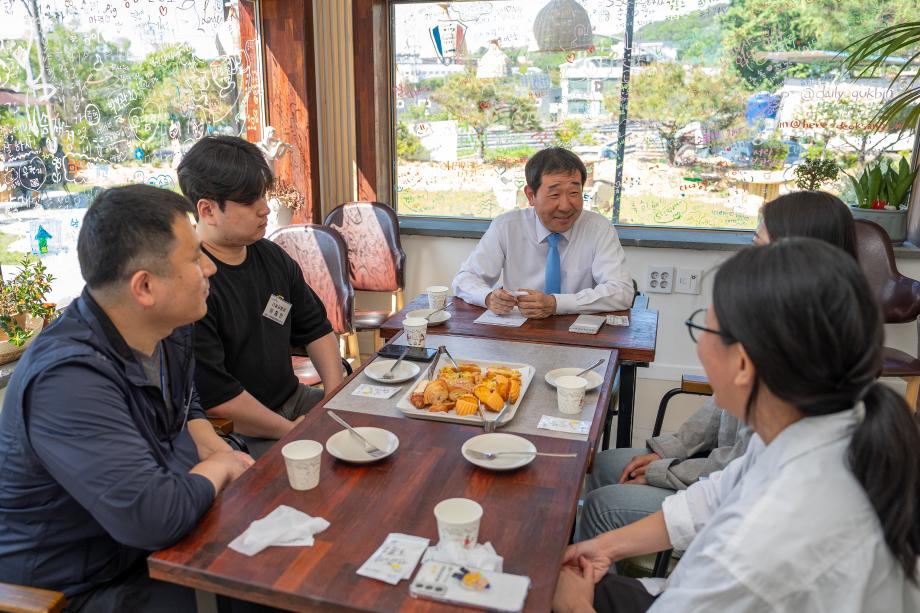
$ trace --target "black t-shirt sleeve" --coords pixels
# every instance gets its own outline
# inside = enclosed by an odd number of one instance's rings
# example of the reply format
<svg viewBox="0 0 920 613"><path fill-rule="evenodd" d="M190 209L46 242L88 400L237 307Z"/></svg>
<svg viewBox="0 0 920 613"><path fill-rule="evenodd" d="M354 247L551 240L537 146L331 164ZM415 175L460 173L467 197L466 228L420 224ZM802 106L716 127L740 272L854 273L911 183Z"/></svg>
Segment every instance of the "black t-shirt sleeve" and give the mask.
<svg viewBox="0 0 920 613"><path fill-rule="evenodd" d="M232 399L244 391L244 386L226 370L224 346L217 328L217 316L210 303L207 315L195 324L195 355L196 359L195 382L201 406L206 410Z"/></svg>
<svg viewBox="0 0 920 613"><path fill-rule="evenodd" d="M333 331L332 325L328 320L325 307L317 295L305 281L300 266L291 258L287 256L288 264L291 269L291 293L293 305L291 315L291 347L297 347L307 345Z"/></svg>

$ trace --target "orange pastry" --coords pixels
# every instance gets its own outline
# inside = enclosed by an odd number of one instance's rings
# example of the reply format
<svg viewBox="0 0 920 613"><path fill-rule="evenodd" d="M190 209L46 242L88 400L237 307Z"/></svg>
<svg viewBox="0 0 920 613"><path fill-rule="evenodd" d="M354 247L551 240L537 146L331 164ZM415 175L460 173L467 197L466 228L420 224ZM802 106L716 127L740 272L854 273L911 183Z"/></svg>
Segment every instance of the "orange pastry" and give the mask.
<svg viewBox="0 0 920 613"><path fill-rule="evenodd" d="M423 397L425 405L443 403L449 400L449 390L447 385L443 380L437 379L436 380L429 382L425 388Z"/></svg>
<svg viewBox="0 0 920 613"><path fill-rule="evenodd" d="M433 404L428 408L429 412L435 413L444 412L448 412L455 407L454 402L448 402L444 403L439 403Z"/></svg>
<svg viewBox="0 0 920 613"><path fill-rule="evenodd" d="M425 406L424 395L424 391L430 381L426 379L420 379L410 395L410 402L415 408L421 409Z"/></svg>
<svg viewBox="0 0 920 613"><path fill-rule="evenodd" d="M445 366L440 369L439 374L439 378L455 378L459 376L458 371L451 366Z"/></svg>
<svg viewBox="0 0 920 613"><path fill-rule="evenodd" d="M493 380L495 383L495 391L501 396L503 400L507 400L509 396L510 378L502 375L496 375Z"/></svg>
<svg viewBox="0 0 920 613"><path fill-rule="evenodd" d="M521 383L520 379L511 379L509 387L509 394L508 399L509 403L514 404L518 400L520 393L521 387Z"/></svg>
<svg viewBox="0 0 920 613"><path fill-rule="evenodd" d="M457 380L448 382L449 396L451 400L457 400L459 396L471 394L473 387L473 382L465 380Z"/></svg>
<svg viewBox="0 0 920 613"><path fill-rule="evenodd" d="M473 393L480 401L484 401L492 392L492 388L486 384L478 384L473 389Z"/></svg>
<svg viewBox="0 0 920 613"><path fill-rule="evenodd" d="M495 366L492 366L488 368L486 375L488 377L492 377L500 375L510 378L521 378L521 372L513 369Z"/></svg>
<svg viewBox="0 0 920 613"><path fill-rule="evenodd" d="M473 363L465 362L461 362L457 364L461 372L466 372L481 373L481 369L478 364Z"/></svg>
<svg viewBox="0 0 920 613"><path fill-rule="evenodd" d="M479 402L475 396L471 394L467 394L457 397L455 405L455 411L458 416L462 416L474 414L478 412Z"/></svg>
<svg viewBox="0 0 920 613"><path fill-rule="evenodd" d="M483 404L491 411L496 412L500 412L504 404L504 400L502 398L497 392L493 391L486 398L482 399Z"/></svg>

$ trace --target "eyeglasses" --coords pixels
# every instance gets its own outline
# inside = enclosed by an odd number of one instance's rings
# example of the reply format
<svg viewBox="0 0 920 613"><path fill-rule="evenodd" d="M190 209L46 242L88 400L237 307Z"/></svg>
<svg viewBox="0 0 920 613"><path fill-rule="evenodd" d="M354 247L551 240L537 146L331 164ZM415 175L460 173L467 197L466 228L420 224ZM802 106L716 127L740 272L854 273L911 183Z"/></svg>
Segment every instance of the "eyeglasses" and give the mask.
<svg viewBox="0 0 920 613"><path fill-rule="evenodd" d="M703 331L718 335L730 342L736 342L732 336L720 330L717 330L695 322L694 320L700 320L701 314L704 319L707 308L702 308L697 310L684 322L688 329L689 334L694 342L698 342L697 333L694 331Z"/></svg>

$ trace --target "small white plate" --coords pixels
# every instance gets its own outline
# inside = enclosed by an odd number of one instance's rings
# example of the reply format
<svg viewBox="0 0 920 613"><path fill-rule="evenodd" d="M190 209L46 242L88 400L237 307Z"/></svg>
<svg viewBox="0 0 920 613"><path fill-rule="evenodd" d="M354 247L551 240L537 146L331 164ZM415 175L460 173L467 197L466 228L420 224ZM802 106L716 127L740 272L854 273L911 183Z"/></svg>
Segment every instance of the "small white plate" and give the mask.
<svg viewBox="0 0 920 613"><path fill-rule="evenodd" d="M576 375L583 368L560 368L549 371L545 375L545 381L552 386L556 387L555 380L559 377L570 375ZM589 391L596 389L603 383L603 377L594 371L590 371L580 376L585 379L588 383L586 390Z"/></svg>
<svg viewBox="0 0 920 613"><path fill-rule="evenodd" d="M445 322L451 318L450 311L442 310L432 316L430 320L428 320L428 325L434 326ZM435 310L432 309L421 309L417 310L414 310L407 313L406 317L414 317L425 318Z"/></svg>
<svg viewBox="0 0 920 613"><path fill-rule="evenodd" d="M385 458L395 452L399 445L399 441L396 435L387 430L374 427L355 427L354 429L374 445L388 453L375 458L365 452L363 443L348 430L342 430L329 437L325 446L327 451L333 456L346 462L357 463L371 463Z"/></svg>
<svg viewBox="0 0 920 613"><path fill-rule="evenodd" d="M462 445L461 452L463 457L473 464L486 469L499 471L512 470L526 465L533 461L535 455L529 454L500 456L490 460L473 457L467 453L468 449L484 452L515 451L536 451L535 447L529 440L516 435L504 433L487 433L470 438Z"/></svg>
<svg viewBox="0 0 920 613"><path fill-rule="evenodd" d="M370 379L387 384L392 384L404 382L415 377L420 371L420 367L411 361L405 360L393 371L393 378L384 380L383 376L397 360L390 359L376 359L363 371Z"/></svg>

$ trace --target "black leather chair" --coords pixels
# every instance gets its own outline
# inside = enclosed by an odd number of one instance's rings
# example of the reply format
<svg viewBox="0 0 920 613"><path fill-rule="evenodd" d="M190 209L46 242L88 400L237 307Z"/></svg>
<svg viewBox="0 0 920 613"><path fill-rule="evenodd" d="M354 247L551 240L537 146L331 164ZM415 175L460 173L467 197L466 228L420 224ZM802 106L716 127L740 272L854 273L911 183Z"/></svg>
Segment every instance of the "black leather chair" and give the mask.
<svg viewBox="0 0 920 613"><path fill-rule="evenodd" d="M881 307L885 323L895 323L918 322L918 356L920 353L920 281L906 277L898 272L892 247L888 235L881 226L867 220L856 220L857 253L859 262ZM920 389L920 359L898 349L884 347L882 377L901 377L907 382L906 399L911 409L916 411Z"/></svg>

